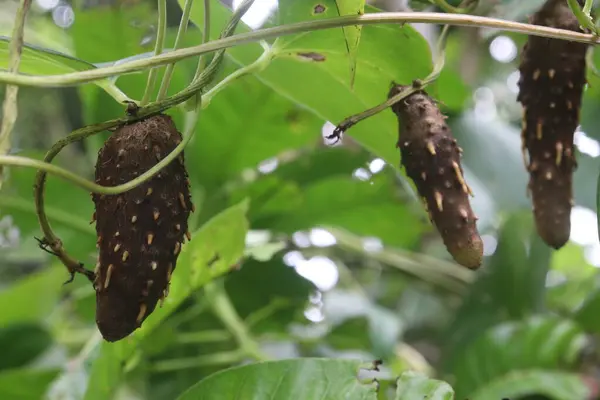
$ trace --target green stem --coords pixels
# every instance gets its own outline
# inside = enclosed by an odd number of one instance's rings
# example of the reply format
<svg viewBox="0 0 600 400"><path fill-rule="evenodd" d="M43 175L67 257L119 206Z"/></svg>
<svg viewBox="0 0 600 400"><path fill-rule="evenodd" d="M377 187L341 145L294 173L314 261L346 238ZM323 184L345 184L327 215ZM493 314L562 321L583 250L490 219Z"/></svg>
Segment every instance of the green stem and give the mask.
<svg viewBox="0 0 600 400"><path fill-rule="evenodd" d="M15 85L7 85L3 104L2 119L0 130L0 155L9 153L11 142L11 133L15 124L18 114L17 99L19 86ZM8 70L6 73L10 75L17 75L21 59L25 22L27 14L31 5L31 0L22 0L17 10L10 45L8 65ZM2 179L3 169L0 165L0 188L2 185Z"/></svg>
<svg viewBox="0 0 600 400"><path fill-rule="evenodd" d="M455 7L451 5L445 0L429 0L434 4L446 12L460 14L464 14L472 12L476 8L478 4L479 0L467 0L462 3L459 7Z"/></svg>
<svg viewBox="0 0 600 400"><path fill-rule="evenodd" d="M59 224L69 228L82 234L94 236L96 235L95 230L90 226L89 222L76 217L71 213L58 209L50 208L46 208L46 212L49 218ZM30 201L25 199L3 194L0 198L0 208L35 214L36 210L34 206Z"/></svg>
<svg viewBox="0 0 600 400"><path fill-rule="evenodd" d="M593 6L594 0L586 0L583 9L583 13L587 14L585 15L590 15L591 11Z"/></svg>
<svg viewBox="0 0 600 400"><path fill-rule="evenodd" d="M205 44L210 41L210 4L211 0L204 0L203 33L202 43ZM197 79L201 72L205 67L205 62L206 58L201 54L198 61L197 69L195 74L194 79Z"/></svg>
<svg viewBox="0 0 600 400"><path fill-rule="evenodd" d="M258 361L263 361L269 358L261 352L258 343L252 338L243 321L239 316L236 311L224 288L222 281L216 282L213 281L204 286L205 296L214 313L232 334L238 343L240 352L246 356L250 357Z"/></svg>
<svg viewBox="0 0 600 400"><path fill-rule="evenodd" d="M231 47L268 39L310 31L322 30L354 25L396 24L401 22L444 24L456 26L477 27L484 27L536 36L566 40L585 43L598 44L600 39L593 35L555 28L534 25L480 16L442 13L388 12L390 13L375 13L360 15L351 15L312 21L308 21L257 30L215 40L205 44L177 50L145 59L129 61L118 65L71 73L55 75L16 75L0 71L0 82L25 86L48 87L55 87L74 86L81 83L90 82L112 76L140 71L150 67L168 64L187 58Z"/></svg>
<svg viewBox="0 0 600 400"><path fill-rule="evenodd" d="M158 0L158 25L157 36L155 45L154 54L156 56L161 54L164 48L165 36L167 21L166 0ZM149 73L144 94L139 106L143 106L147 104L154 89L158 72L158 68L152 68Z"/></svg>
<svg viewBox="0 0 600 400"><path fill-rule="evenodd" d="M217 84L202 97L202 109L208 107L212 99L222 90L230 84L244 76L262 71L269 65L275 56L275 54L269 48L265 48L265 50L258 59L244 67L240 68L233 72Z"/></svg>
<svg viewBox="0 0 600 400"><path fill-rule="evenodd" d="M169 360L165 360L154 363L150 368L152 372L166 372L210 366L221 366L234 364L243 361L244 355L239 349L234 351L227 351L206 355L196 357L180 358Z"/></svg>
<svg viewBox="0 0 600 400"><path fill-rule="evenodd" d="M112 82L108 82L107 84L100 84L99 86L109 95L116 101L121 104L133 101L124 93Z"/></svg>
<svg viewBox="0 0 600 400"><path fill-rule="evenodd" d="M569 6L574 14L578 20L581 27L590 31L596 35L599 33L592 19L589 11L591 11L591 4L586 3L592 3L591 1L587 0L584 8L589 7L588 13L582 10L580 5L577 0L567 0Z"/></svg>
<svg viewBox="0 0 600 400"><path fill-rule="evenodd" d="M174 50L178 49L181 41L186 32L187 28L193 0L186 0L184 6L183 11L178 30L174 45ZM175 68L175 62L167 66L157 98L158 102L159 101L165 98L169 87L174 68Z"/></svg>
<svg viewBox="0 0 600 400"><path fill-rule="evenodd" d="M231 339L231 333L225 330L205 330L203 331L182 333L177 335L175 338L175 341L180 344L188 344L223 342Z"/></svg>
<svg viewBox="0 0 600 400"><path fill-rule="evenodd" d="M42 161L19 156L0 156L0 165L6 165L37 168L44 176L48 173L55 175L88 191L95 193L109 195L119 194L130 190L151 178L179 155L192 138L195 132L194 128L185 134L181 143L166 157L146 172L129 182L115 186L105 186L97 184L63 168L54 165L50 163L53 159L65 146L84 139L92 135L132 121L134 119L123 118L79 129L63 139L57 142ZM216 85L202 97L201 108L203 109L209 106L211 99L229 84L241 77L264 69L272 59L273 55L270 51L265 51L256 61L235 71ZM156 112L153 107L139 110L137 120Z"/></svg>

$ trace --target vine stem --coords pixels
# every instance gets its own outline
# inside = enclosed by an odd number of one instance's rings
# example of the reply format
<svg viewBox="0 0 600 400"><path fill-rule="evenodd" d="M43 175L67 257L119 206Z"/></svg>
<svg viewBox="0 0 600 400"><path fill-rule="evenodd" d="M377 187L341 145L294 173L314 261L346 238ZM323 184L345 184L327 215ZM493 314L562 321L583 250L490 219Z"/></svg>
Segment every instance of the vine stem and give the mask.
<svg viewBox="0 0 600 400"><path fill-rule="evenodd" d="M243 321L239 316L225 290L222 281L218 282L210 282L204 286L204 290L206 298L213 311L216 315L232 334L238 343L240 352L244 355L252 358L258 361L265 361L269 358L260 351L258 343L252 338Z"/></svg>
<svg viewBox="0 0 600 400"><path fill-rule="evenodd" d="M210 6L211 0L204 0L204 5L203 34L203 38L202 43L205 44L209 42L210 38L210 14L211 10ZM197 69L195 73L194 80L198 77L205 66L205 57L201 54L198 61Z"/></svg>
<svg viewBox="0 0 600 400"><path fill-rule="evenodd" d="M0 83L6 83L24 86L47 87L56 87L73 86L81 83L90 82L112 76L135 72L151 67L172 63L186 58L193 57L223 49L262 40L305 32L337 28L345 26L408 23L428 23L470 27L484 27L536 36L594 44L600 43L600 38L593 35L560 29L479 16L422 12L390 12L388 13L373 13L361 15L351 15L312 21L308 21L257 30L215 40L205 44L172 51L145 59L129 61L118 65L71 73L55 75L31 75L11 74L0 71Z"/></svg>
<svg viewBox="0 0 600 400"><path fill-rule="evenodd" d="M595 24L590 15L591 8L593 1L586 0L583 11L578 2L582 0L566 0L571 10L576 17L580 25L584 29L589 29L589 31L596 35L598 34L598 30ZM587 8L587 12L585 11Z"/></svg>
<svg viewBox="0 0 600 400"><path fill-rule="evenodd" d="M337 125L333 133L326 138L331 139L339 139L342 133L363 120L373 116L383 111L416 92L424 88L436 80L439 76L445 64L445 45L450 26L445 25L439 37L436 48L437 50L437 57L432 71L425 79L413 82L413 85L404 89L397 94L378 105L360 113L350 116Z"/></svg>
<svg viewBox="0 0 600 400"><path fill-rule="evenodd" d="M115 126L141 119L160 112L175 104L179 104L192 96L199 94L204 87L212 80L223 58L224 49L217 53L208 66L197 79L181 92L161 102L157 102L136 111L133 116L82 128L63 139L53 146L47 154L44 160L44 168L58 168L49 162L67 145L91 135ZM34 195L37 215L40 226L44 236L40 243L43 248L49 247L52 253L59 258L71 274L71 278L68 282L73 281L75 273L84 274L89 280L94 281L95 273L86 269L83 265L68 254L59 238L55 235L51 227L45 211L44 200L44 191L48 170L39 168L34 185ZM129 184L132 188L153 176L177 157L193 137L197 120L202 105L200 101L193 112L187 114L188 120L182 142L162 160L139 177L121 186L121 188ZM223 31L222 36L231 35L243 15L255 0L245 0L233 16ZM103 192L114 192L117 187L102 187L75 175L81 182L101 187ZM35 160L21 158L20 162L40 162ZM249 73L254 63L243 69ZM62 173L72 174L68 171L60 169ZM0 155L0 166L3 159Z"/></svg>
<svg viewBox="0 0 600 400"><path fill-rule="evenodd" d="M446 0L429 0L434 4L443 10L447 12L460 14L469 13L477 7L479 0L466 0L458 7L453 6L449 4Z"/></svg>
<svg viewBox="0 0 600 400"><path fill-rule="evenodd" d="M17 101L19 86L15 85L7 85L3 106L2 119L0 131L0 155L9 153L11 144L11 134L18 115ZM22 0L17 10L15 22L12 33L10 45L8 70L7 74L13 75L17 75L21 59L25 22L32 0ZM0 188L2 185L2 181L3 169L0 164Z"/></svg>
<svg viewBox="0 0 600 400"><path fill-rule="evenodd" d="M119 194L134 188L152 177L177 157L193 137L195 130L191 129L184 137L181 143L170 153L152 168L127 183L115 186L103 186L97 184L63 168L50 163L59 152L66 146L123 123L122 119L107 122L90 127L82 128L57 142L50 150L43 161L20 156L0 155L0 165L15 166L35 168L45 174L49 173L74 184L87 191L100 194L111 195ZM274 55L267 49L256 61L235 71L216 85L202 97L200 108L204 109L209 106L211 100L230 83L242 77L264 69Z"/></svg>
<svg viewBox="0 0 600 400"><path fill-rule="evenodd" d="M167 19L166 0L158 0L158 26L157 35L154 52L154 56L160 55L163 51L166 33ZM156 79L158 72L158 68L152 68L149 73L144 94L139 106L143 106L147 104L154 89Z"/></svg>
<svg viewBox="0 0 600 400"><path fill-rule="evenodd" d="M193 0L186 0L184 5L183 12L181 17L179 26L174 45L174 50L178 49L181 41L186 32L192 5L193 5ZM159 91L157 98L157 102L165 98L169 87L174 68L175 68L175 63L173 63L168 65L165 71Z"/></svg>

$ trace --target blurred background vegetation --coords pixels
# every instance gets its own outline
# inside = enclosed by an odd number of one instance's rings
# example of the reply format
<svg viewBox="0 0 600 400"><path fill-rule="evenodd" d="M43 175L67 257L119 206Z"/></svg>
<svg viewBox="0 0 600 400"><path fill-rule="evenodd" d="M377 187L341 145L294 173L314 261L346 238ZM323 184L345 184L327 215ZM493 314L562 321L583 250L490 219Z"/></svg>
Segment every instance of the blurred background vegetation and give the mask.
<svg viewBox="0 0 600 400"><path fill-rule="evenodd" d="M403 84L424 76L432 69L428 44L434 44L440 27L416 24L414 30L397 26L363 28L354 93L345 86L348 70L331 30L289 38L290 57L278 59L261 74L244 78L222 91L201 114L196 136L185 153L197 210L191 219L194 235L178 265L168 304L148 319L149 326L116 345L102 344L94 324L95 292L84 278L62 287L68 275L55 259L38 249L34 236L40 235L32 199L33 170L12 168L0 195L0 399L174 399L197 381L224 368L249 362L304 357L383 359L382 373L389 378L411 369L452 383L458 399L590 399L598 397L599 378L596 337L600 330L600 247L596 222L596 180L600 150L600 79L590 73L575 143L578 151L571 241L559 251L551 250L536 236L526 192L527 177L520 153L520 105L516 102L519 54L526 37L487 29L453 28L449 37L445 71L428 92L439 101L463 150L466 178L476 195L472 202L485 244L485 260L480 272L467 271L453 263L399 167L396 118L388 111L351 129L339 145L329 146L324 139L343 118L383 101L392 77ZM149 0L36 0L27 22L25 42L62 52L98 65L153 51L156 28L156 4ZM50 89L20 88L19 116L13 136L13 153L39 159L54 142L76 128L123 115L123 107L91 83L75 88ZM51 176L47 191L48 214L67 250L91 267L96 259L94 226L89 224L93 209L89 194ZM58 158L58 163L91 178L97 153L107 133L69 147ZM482 0L477 14L524 21L543 1ZM259 0L244 19L251 29L276 22L277 0ZM255 43L230 50L222 76L255 58L261 49ZM141 99L146 82L146 73L121 76L117 85L132 98ZM195 73L196 60L178 62L169 93L183 89ZM17 2L0 0L0 35L10 36ZM380 0L372 4L389 11L435 9L423 2ZM313 3L281 1L280 22L302 20L301 8ZM169 28L166 47L172 47L181 13L180 3L168 1ZM215 270L202 270L197 264L212 258L215 248L226 254ZM213 37L217 35L229 11L214 6ZM322 64L297 57L300 51L319 51L329 57ZM184 45L196 45L202 40L197 26L190 25ZM182 130L184 115L180 109L169 110ZM384 377L380 380L382 394L395 385ZM192 285L183 286L188 273L195 273Z"/></svg>

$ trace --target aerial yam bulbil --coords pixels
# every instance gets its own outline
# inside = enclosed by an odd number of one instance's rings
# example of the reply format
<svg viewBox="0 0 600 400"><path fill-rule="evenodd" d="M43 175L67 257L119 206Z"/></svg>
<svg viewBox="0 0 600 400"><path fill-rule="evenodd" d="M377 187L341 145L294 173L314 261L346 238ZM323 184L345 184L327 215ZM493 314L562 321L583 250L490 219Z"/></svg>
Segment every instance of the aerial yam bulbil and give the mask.
<svg viewBox="0 0 600 400"><path fill-rule="evenodd" d="M557 249L562 247L568 240L570 235L570 215L573 204L573 173L577 166L574 147L574 134L579 122L579 116L584 86L586 82L586 44L562 40L533 36L529 36L521 57L518 101L523 105L522 130L522 146L524 162L529 174L528 190L532 200L534 219L539 236L550 246ZM576 18L567 4L566 0L549 0L529 19L532 24L583 32Z"/></svg>
<svg viewBox="0 0 600 400"><path fill-rule="evenodd" d="M105 340L113 342L122 339L141 326L144 321L154 310L159 301L164 301L169 291L169 285L185 238L191 239L188 230L188 216L193 209L183 152L152 178L129 191L116 195L93 194L99 255L94 286L96 293L96 320L98 328ZM183 139L169 116L160 114L119 128L106 142L98 154L95 176L96 183L106 186L114 186L127 183L153 167L173 150Z"/></svg>
<svg viewBox="0 0 600 400"><path fill-rule="evenodd" d="M440 111L433 99L421 90L396 103L392 108L399 120L399 137L398 146L401 152L401 162L408 176L414 183L419 195L422 199L431 220L439 232L448 251L458 263L472 269L480 268L483 255L483 243L477 230L476 223L477 219L472 210L469 200L471 190L465 180L461 164L461 151L446 122L445 117ZM387 95L391 98L408 87L395 84Z"/></svg>

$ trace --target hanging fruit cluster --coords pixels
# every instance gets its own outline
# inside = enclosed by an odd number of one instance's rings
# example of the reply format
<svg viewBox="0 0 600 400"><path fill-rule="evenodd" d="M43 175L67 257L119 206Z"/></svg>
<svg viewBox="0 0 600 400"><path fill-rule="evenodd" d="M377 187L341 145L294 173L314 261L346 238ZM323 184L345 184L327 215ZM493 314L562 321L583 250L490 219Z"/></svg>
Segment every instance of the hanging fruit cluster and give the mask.
<svg viewBox="0 0 600 400"><path fill-rule="evenodd" d="M539 236L551 247L558 249L568 241L570 234L570 215L573 204L572 177L575 167L574 134L579 122L579 114L586 77L586 53L588 45L570 41L530 36L523 50L521 62L518 100L523 105L522 136L522 147L525 165L529 174L528 192L532 198L534 218ZM418 91L392 106L399 119L400 132L398 145L406 173L414 183L432 222L440 233L449 252L458 263L473 269L480 267L483 251L483 245L476 228L476 218L471 209L468 196L471 192L464 178L460 162L461 151L435 102L423 91ZM583 32L576 18L565 0L549 0L530 18L532 24ZM396 85L388 92L389 99L407 87Z"/></svg>
<svg viewBox="0 0 600 400"><path fill-rule="evenodd" d="M190 197L189 183L183 153L151 179L133 189L117 195L107 195L93 194L99 255L94 284L96 292L96 321L100 332L107 341L116 341L132 334L154 310L158 301L163 301L168 294L170 281L185 237L190 238L187 221L193 206ZM96 167L96 183L106 186L114 186L126 183L153 167L181 142L182 137L169 116L161 114L121 127L109 138L99 152Z"/></svg>

